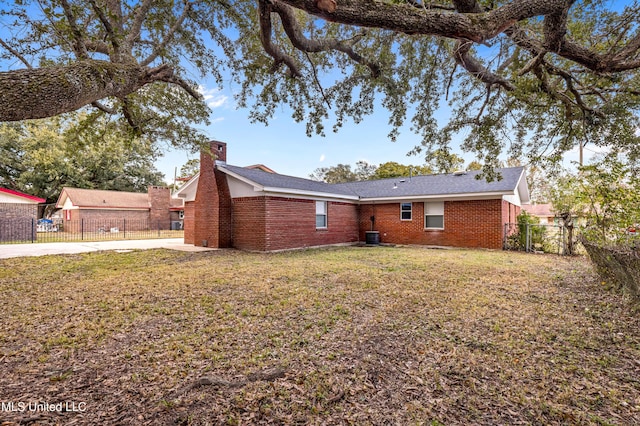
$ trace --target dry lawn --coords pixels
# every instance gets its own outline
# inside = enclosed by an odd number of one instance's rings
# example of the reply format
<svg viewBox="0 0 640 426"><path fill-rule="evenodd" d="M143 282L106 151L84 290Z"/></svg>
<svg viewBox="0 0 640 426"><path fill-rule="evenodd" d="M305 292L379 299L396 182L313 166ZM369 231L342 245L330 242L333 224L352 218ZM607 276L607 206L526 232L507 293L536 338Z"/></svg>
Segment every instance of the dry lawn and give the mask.
<svg viewBox="0 0 640 426"><path fill-rule="evenodd" d="M584 260L496 251L432 250L422 248L350 247L271 254L257 254L227 251L192 254L161 250L0 260L0 403L0 424L123 425L312 424L485 425L508 424L640 424L640 316L622 296L605 291Z"/></svg>

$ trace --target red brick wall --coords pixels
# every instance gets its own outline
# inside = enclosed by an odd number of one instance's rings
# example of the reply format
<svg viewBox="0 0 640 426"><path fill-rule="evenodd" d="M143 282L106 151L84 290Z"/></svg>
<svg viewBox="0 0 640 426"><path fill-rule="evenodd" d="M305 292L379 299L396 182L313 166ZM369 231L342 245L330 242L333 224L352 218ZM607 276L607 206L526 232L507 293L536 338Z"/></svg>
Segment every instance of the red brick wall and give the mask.
<svg viewBox="0 0 640 426"><path fill-rule="evenodd" d="M71 220L66 220L66 212L63 211L63 226L65 232L79 233L82 232L96 232L101 229L106 231L112 228L117 228L121 231L135 231L153 229L157 229L157 224L149 221L149 210L126 210L88 209L86 210L78 209L71 210Z"/></svg>
<svg viewBox="0 0 640 426"><path fill-rule="evenodd" d="M503 223L517 223L517 217L521 212L521 207L515 205L503 200L502 203L502 213L503 211L502 219Z"/></svg>
<svg viewBox="0 0 640 426"><path fill-rule="evenodd" d="M375 230L379 231L382 242L401 244L416 244L450 246L457 247L473 247L498 249L502 248L502 239L504 228L503 223L505 212L509 215L509 203L502 200L477 200L473 201L444 201L444 230L424 230L424 202L416 202L412 203L412 221L400 221L400 203L393 203L361 206L360 223L360 240L365 241L365 231L371 229L370 216L375 215Z"/></svg>
<svg viewBox="0 0 640 426"><path fill-rule="evenodd" d="M171 196L170 189L166 187L152 186L148 186L149 205L150 203L149 218L152 224L157 224L156 229L158 226L162 229L170 229L170 198Z"/></svg>
<svg viewBox="0 0 640 426"><path fill-rule="evenodd" d="M195 227L194 220L194 201L185 202L184 207L184 244L194 244L194 231Z"/></svg>
<svg viewBox="0 0 640 426"><path fill-rule="evenodd" d="M232 231L231 200L226 175L215 169L214 159L207 153L203 151L200 157L200 172L193 212L194 222L194 239L193 244L197 246L220 247L232 247ZM221 160L226 157L226 144L218 142L211 142L211 149Z"/></svg>
<svg viewBox="0 0 640 426"><path fill-rule="evenodd" d="M232 203L230 191L228 185L227 176L223 173L215 169L216 183L218 190L219 197L218 204L218 247L233 247L233 242L232 208Z"/></svg>
<svg viewBox="0 0 640 426"><path fill-rule="evenodd" d="M358 207L353 204L337 202L328 202L327 220L328 224L327 229L316 229L315 222L315 201L311 200L280 197L248 197L233 199L233 211L234 247L247 250L269 251L358 241Z"/></svg>
<svg viewBox="0 0 640 426"><path fill-rule="evenodd" d="M244 250L266 251L266 233L265 210L266 201L265 197L244 197L233 199L233 247Z"/></svg>
<svg viewBox="0 0 640 426"><path fill-rule="evenodd" d="M30 241L36 237L37 214L38 206L34 204L10 203L0 203L0 241Z"/></svg>

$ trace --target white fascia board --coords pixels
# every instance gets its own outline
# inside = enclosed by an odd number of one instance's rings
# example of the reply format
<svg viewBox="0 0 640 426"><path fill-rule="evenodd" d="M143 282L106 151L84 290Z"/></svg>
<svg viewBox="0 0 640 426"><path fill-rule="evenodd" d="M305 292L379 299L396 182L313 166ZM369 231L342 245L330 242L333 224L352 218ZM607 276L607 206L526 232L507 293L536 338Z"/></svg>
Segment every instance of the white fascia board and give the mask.
<svg viewBox="0 0 640 426"><path fill-rule="evenodd" d="M302 197L309 198L331 200L345 200L352 201L356 202L360 200L358 196L354 196L339 194L321 192L309 191L286 188L267 187L263 187L262 190L268 195L286 196L289 195Z"/></svg>
<svg viewBox="0 0 640 426"><path fill-rule="evenodd" d="M218 168L226 174L247 184L253 186L255 192L262 192L266 195L271 195L271 194L280 196L287 195L303 196L316 198L333 199L341 199L345 200L358 201L360 197L339 194L310 191L287 188L271 187L265 187L243 176L237 174L223 167Z"/></svg>
<svg viewBox="0 0 640 426"><path fill-rule="evenodd" d="M411 195L388 197L383 197L361 198L360 203L381 202L418 201L451 201L472 200L495 199L500 199L504 196L513 194L509 192L489 192L487 193L473 193L451 194L421 195Z"/></svg>
<svg viewBox="0 0 640 426"><path fill-rule="evenodd" d="M522 204L530 204L530 194L526 178L525 170L523 169L519 180L515 189L519 193L519 197Z"/></svg>
<svg viewBox="0 0 640 426"><path fill-rule="evenodd" d="M55 206L58 209L63 208L67 202L67 201L72 204L69 198L67 193L63 190L58 199Z"/></svg>
<svg viewBox="0 0 640 426"><path fill-rule="evenodd" d="M228 175L249 185L253 186L254 190L254 191L259 192L264 190L264 187L253 181L242 176L227 169L222 165L218 165L217 168L221 171Z"/></svg>
<svg viewBox="0 0 640 426"><path fill-rule="evenodd" d="M199 180L199 173L197 173L187 182L183 185L173 194L172 193L172 198L184 199L184 201L194 201L196 193L198 180Z"/></svg>

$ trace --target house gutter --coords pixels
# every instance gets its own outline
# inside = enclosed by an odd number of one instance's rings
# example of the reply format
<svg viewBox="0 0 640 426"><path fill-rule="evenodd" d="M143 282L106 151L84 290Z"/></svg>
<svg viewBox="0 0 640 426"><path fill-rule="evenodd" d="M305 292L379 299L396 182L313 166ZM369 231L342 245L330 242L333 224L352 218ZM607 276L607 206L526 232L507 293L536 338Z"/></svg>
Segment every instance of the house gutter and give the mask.
<svg viewBox="0 0 640 426"><path fill-rule="evenodd" d="M445 201L453 199L498 199L504 196L514 194L511 192L502 192L472 193L450 194L422 195L418 196L410 194L390 197L364 197L360 198L360 203L381 202L415 201L430 200L440 200Z"/></svg>
<svg viewBox="0 0 640 426"><path fill-rule="evenodd" d="M223 167L218 168L226 174L235 178L253 187L255 192L262 192L279 195L290 195L307 196L319 198L341 199L342 200L358 201L359 197L355 196L325 192L311 191L296 189L276 187L271 187L263 186L253 181L235 173Z"/></svg>
<svg viewBox="0 0 640 426"><path fill-rule="evenodd" d="M262 191L266 193L272 194L283 195L290 195L307 196L319 198L332 199L337 199L353 201L358 201L361 199L357 196L353 196L331 193L318 192L314 191L309 191L285 188L269 187L256 187L256 191Z"/></svg>

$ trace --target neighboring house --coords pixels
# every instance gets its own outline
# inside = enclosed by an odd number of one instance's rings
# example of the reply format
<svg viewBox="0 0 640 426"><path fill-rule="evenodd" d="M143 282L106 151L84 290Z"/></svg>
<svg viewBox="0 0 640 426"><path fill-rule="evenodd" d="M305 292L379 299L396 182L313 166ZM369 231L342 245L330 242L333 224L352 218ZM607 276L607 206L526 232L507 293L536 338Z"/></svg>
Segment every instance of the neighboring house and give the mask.
<svg viewBox="0 0 640 426"><path fill-rule="evenodd" d="M170 188L151 186L146 193L138 193L119 191L85 189L73 188L63 188L56 205L62 211L63 229L68 232L118 231L134 231L152 229L182 229L183 215L184 209L182 200L171 198Z"/></svg>
<svg viewBox="0 0 640 426"><path fill-rule="evenodd" d="M521 208L530 214L530 215L539 219L539 223L545 225L549 224L550 225L557 224L558 222L555 214L552 210L552 204L548 203L543 204L536 204L526 205Z"/></svg>
<svg viewBox="0 0 640 426"><path fill-rule="evenodd" d="M213 247L233 247L246 250L267 251L363 241L367 240L367 231L376 231L382 243L413 244L502 249L506 223L515 222L523 203L530 202L523 167L501 169L502 180L489 183L475 178L479 172L435 175L335 184L265 172L259 169L233 166L226 163L226 143L212 141L212 150L218 158L215 162L206 154L201 155L201 172L173 195L185 200L185 243Z"/></svg>
<svg viewBox="0 0 640 426"><path fill-rule="evenodd" d="M34 239L37 227L38 211L38 204L45 203L45 199L37 197L13 190L4 188L0 188L0 241L30 241Z"/></svg>

